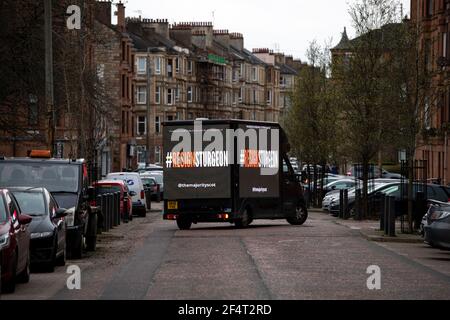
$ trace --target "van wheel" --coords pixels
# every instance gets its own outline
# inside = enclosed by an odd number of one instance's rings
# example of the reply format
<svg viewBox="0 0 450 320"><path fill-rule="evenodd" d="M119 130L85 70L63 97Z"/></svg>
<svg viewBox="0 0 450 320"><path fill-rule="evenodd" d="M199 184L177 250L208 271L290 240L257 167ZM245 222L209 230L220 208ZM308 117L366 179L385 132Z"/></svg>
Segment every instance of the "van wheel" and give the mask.
<svg viewBox="0 0 450 320"><path fill-rule="evenodd" d="M147 214L146 208L142 209L141 208L140 215L138 216L145 218Z"/></svg>
<svg viewBox="0 0 450 320"><path fill-rule="evenodd" d="M253 221L250 213L248 209L246 207L242 213L242 218L238 219L235 223L235 226L238 228L247 228L252 222Z"/></svg>
<svg viewBox="0 0 450 320"><path fill-rule="evenodd" d="M185 218L181 217L177 219L177 224L180 230L189 230L191 228L192 224L192 220L188 218Z"/></svg>
<svg viewBox="0 0 450 320"><path fill-rule="evenodd" d="M77 233L77 238L72 247L67 251L68 255L67 258L70 259L81 259L82 257L84 237L80 232Z"/></svg>
<svg viewBox="0 0 450 320"><path fill-rule="evenodd" d="M95 213L94 215L90 216L88 228L88 235L86 235L86 250L89 251L95 251L96 249L97 235L96 229L97 231L97 225L98 221L97 216Z"/></svg>
<svg viewBox="0 0 450 320"><path fill-rule="evenodd" d="M305 223L308 217L308 213L307 209L305 205L301 203L297 204L296 213L295 217L289 218L287 218L288 223L289 223L292 225L298 225L296 226L302 225Z"/></svg>

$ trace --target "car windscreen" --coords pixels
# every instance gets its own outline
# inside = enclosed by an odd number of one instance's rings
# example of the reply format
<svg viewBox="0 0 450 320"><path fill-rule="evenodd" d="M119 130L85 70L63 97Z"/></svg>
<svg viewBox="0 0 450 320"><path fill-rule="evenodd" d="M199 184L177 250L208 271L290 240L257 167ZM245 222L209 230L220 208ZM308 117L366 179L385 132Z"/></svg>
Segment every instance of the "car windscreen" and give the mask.
<svg viewBox="0 0 450 320"><path fill-rule="evenodd" d="M44 195L39 192L23 192L17 191L13 193L23 213L28 215L35 216L41 216L47 214L45 203Z"/></svg>
<svg viewBox="0 0 450 320"><path fill-rule="evenodd" d="M148 185L153 186L157 184L156 180L153 178L141 178L142 181L144 185Z"/></svg>
<svg viewBox="0 0 450 320"><path fill-rule="evenodd" d="M114 185L99 185L101 186L96 186L96 190L98 195L101 195L111 193L121 192L121 190L120 186Z"/></svg>
<svg viewBox="0 0 450 320"><path fill-rule="evenodd" d="M64 192L73 193L78 191L79 185L79 173L80 167L68 164L59 164L47 162L14 163L8 162L0 163L0 187L44 187L51 192Z"/></svg>
<svg viewBox="0 0 450 320"><path fill-rule="evenodd" d="M163 175L152 175L151 178L155 179L158 184L162 184L163 182Z"/></svg>
<svg viewBox="0 0 450 320"><path fill-rule="evenodd" d="M6 210L4 200L2 196L0 194L0 223L1 223L5 222L7 217L6 214Z"/></svg>

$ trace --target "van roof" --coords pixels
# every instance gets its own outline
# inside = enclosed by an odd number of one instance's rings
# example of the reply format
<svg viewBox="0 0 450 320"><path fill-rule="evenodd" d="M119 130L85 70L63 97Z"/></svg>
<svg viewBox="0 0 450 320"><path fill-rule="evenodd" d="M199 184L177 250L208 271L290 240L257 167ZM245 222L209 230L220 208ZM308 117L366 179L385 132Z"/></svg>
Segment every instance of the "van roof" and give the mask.
<svg viewBox="0 0 450 320"><path fill-rule="evenodd" d="M106 176L123 176L121 175L126 176L139 176L139 173L133 172L116 172L114 173L110 173Z"/></svg>

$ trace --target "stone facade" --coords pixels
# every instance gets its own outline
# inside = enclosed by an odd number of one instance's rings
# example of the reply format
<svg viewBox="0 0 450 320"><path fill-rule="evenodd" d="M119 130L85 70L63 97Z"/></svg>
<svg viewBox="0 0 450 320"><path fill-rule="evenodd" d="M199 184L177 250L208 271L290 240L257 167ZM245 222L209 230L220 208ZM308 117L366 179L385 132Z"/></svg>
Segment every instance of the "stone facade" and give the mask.
<svg viewBox="0 0 450 320"><path fill-rule="evenodd" d="M416 160L425 160L427 164L427 177L431 180L439 181L444 184L450 183L450 145L448 137L450 120L450 51L449 47L450 41L449 27L450 19L450 1L446 0L411 0L411 20L416 23L420 31L420 48L424 54L425 62L429 72L433 74L433 95L437 95L429 104L423 106L423 112L427 115L424 120L424 126L428 129L443 133L429 139L426 142L418 140L419 147L416 154Z"/></svg>

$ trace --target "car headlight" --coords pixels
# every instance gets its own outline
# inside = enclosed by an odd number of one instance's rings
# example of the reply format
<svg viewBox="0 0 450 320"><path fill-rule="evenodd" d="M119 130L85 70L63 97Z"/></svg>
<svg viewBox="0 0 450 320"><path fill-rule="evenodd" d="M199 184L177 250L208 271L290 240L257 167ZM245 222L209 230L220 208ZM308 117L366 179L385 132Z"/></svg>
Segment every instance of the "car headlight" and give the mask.
<svg viewBox="0 0 450 320"><path fill-rule="evenodd" d="M31 233L31 239L33 239L44 238L49 237L53 235L53 232L44 232L40 233Z"/></svg>
<svg viewBox="0 0 450 320"><path fill-rule="evenodd" d="M433 212L432 212L430 216L430 219L434 221L437 220L441 220L446 218L450 216L450 211L445 211L437 210Z"/></svg>
<svg viewBox="0 0 450 320"><path fill-rule="evenodd" d="M10 238L9 233L7 233L5 234L0 236L0 250L4 248L5 247L9 246Z"/></svg>
<svg viewBox="0 0 450 320"><path fill-rule="evenodd" d="M65 218L66 226L71 227L75 226L74 225L75 211L75 207L69 209L65 212L67 212L67 216Z"/></svg>

